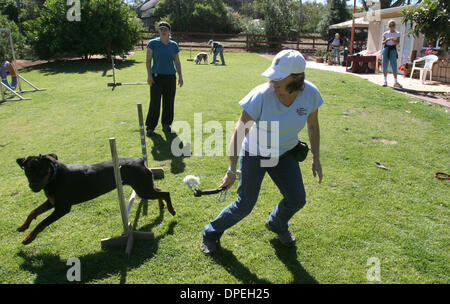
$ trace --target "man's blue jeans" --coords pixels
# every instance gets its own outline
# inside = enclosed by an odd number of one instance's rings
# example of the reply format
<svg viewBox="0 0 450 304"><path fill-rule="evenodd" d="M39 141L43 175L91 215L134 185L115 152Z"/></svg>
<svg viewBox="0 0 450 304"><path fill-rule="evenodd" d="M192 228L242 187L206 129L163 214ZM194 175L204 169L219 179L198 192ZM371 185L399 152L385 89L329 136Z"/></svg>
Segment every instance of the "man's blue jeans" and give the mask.
<svg viewBox="0 0 450 304"><path fill-rule="evenodd" d="M223 54L223 50L224 50L223 46L218 46L220 47L217 47L213 55L212 63L214 64L216 62L217 54L220 54L221 61L224 66L225 64L225 62Z"/></svg>
<svg viewBox="0 0 450 304"><path fill-rule="evenodd" d="M306 202L306 196L299 164L290 152L280 157L278 164L274 167L261 167L261 157L257 156L240 156L240 167L242 174L238 184L236 201L227 206L217 217L217 218L205 226L203 232L203 237L209 240L215 241L219 240L225 230L233 226L249 214L252 210L258 198L261 185L266 172L268 172L270 177L275 183L283 196L283 198L271 213L268 219L270 229L277 233L282 233L288 230L289 224L288 222L294 214L302 208Z"/></svg>
<svg viewBox="0 0 450 304"><path fill-rule="evenodd" d="M340 66L340 49L338 48L333 48L333 52L335 59L338 63Z"/></svg>

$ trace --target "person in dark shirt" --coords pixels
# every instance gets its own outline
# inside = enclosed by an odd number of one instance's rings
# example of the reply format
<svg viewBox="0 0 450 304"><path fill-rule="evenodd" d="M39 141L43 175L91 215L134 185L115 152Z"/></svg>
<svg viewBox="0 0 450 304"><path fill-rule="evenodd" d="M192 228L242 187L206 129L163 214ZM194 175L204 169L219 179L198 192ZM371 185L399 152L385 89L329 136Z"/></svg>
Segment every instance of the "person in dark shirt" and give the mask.
<svg viewBox="0 0 450 304"><path fill-rule="evenodd" d="M217 55L220 54L222 65L225 65L225 60L223 55L224 47L223 45L218 42L214 42L213 40L209 40L208 45L212 45L213 59L211 63L211 64L215 64Z"/></svg>

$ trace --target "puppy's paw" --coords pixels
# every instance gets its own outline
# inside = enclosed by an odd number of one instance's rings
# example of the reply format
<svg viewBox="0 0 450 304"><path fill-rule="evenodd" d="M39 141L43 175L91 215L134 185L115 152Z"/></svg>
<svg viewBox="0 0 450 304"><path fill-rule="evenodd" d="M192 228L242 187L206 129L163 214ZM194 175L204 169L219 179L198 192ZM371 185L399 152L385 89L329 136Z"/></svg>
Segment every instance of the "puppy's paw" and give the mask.
<svg viewBox="0 0 450 304"><path fill-rule="evenodd" d="M171 215L172 213L172 216L175 216L176 214L176 212L173 208L169 207L168 206L168 210Z"/></svg>
<svg viewBox="0 0 450 304"><path fill-rule="evenodd" d="M35 236L30 233L22 242L23 246L24 245L30 244L33 240L34 242Z"/></svg>
<svg viewBox="0 0 450 304"><path fill-rule="evenodd" d="M18 230L16 231L23 232L28 229L29 225L24 224L16 229Z"/></svg>

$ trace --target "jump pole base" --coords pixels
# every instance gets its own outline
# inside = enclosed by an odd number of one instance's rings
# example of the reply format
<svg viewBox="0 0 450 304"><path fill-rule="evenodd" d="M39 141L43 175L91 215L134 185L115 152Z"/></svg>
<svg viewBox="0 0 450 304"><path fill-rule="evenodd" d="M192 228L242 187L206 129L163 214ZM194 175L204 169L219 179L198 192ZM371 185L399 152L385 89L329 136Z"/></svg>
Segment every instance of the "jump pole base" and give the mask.
<svg viewBox="0 0 450 304"><path fill-rule="evenodd" d="M116 247L121 247L126 246L125 252L127 256L130 256L135 241L154 241L154 232L149 232L137 231L131 230L131 224L129 223L130 229L128 233L118 236L109 238L101 239L101 248Z"/></svg>
<svg viewBox="0 0 450 304"><path fill-rule="evenodd" d="M156 167L158 168L150 168L151 173L152 172L154 179L164 179L164 169L160 167Z"/></svg>
<svg viewBox="0 0 450 304"><path fill-rule="evenodd" d="M120 83L108 83L107 86L110 87L115 87L120 86L123 84L119 82Z"/></svg>
<svg viewBox="0 0 450 304"><path fill-rule="evenodd" d="M123 192L122 178L120 173L119 160L116 147L116 142L115 138L110 138L109 140L113 164L115 181L117 186L118 199L123 228L123 233L119 236L100 240L102 248L110 246L119 246L126 245L126 249L125 252L127 256L131 255L132 247L133 249L134 240L153 240L155 235L151 232L142 232L133 230L131 224L128 220L128 214L131 207L127 208L125 206L125 202ZM134 198L134 196L131 200L131 205Z"/></svg>

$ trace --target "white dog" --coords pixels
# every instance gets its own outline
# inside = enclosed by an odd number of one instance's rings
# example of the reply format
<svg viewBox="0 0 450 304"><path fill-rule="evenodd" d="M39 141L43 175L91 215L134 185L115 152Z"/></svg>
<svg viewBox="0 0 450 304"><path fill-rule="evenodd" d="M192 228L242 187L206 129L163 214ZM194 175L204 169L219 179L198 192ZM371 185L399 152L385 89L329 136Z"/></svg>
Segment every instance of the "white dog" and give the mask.
<svg viewBox="0 0 450 304"><path fill-rule="evenodd" d="M194 60L194 61L196 64L200 64L202 60L203 60L205 64L208 64L208 54L203 52L198 53L195 57Z"/></svg>

